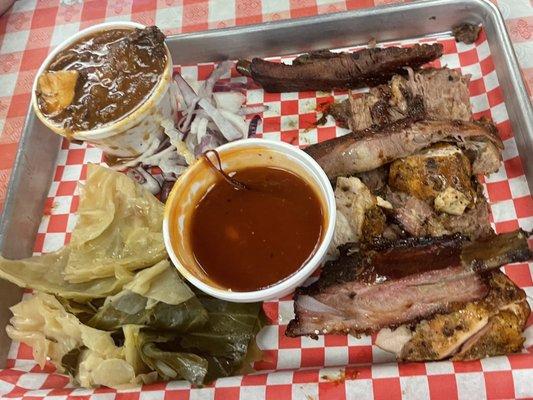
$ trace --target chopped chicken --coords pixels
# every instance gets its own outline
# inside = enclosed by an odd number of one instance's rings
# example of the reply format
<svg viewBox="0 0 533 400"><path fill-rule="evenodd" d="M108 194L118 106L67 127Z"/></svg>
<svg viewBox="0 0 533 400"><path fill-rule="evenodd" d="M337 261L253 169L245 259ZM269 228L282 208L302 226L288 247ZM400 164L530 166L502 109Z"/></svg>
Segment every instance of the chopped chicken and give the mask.
<svg viewBox="0 0 533 400"><path fill-rule="evenodd" d="M78 71L62 71L53 71L45 72L39 76L37 86L37 91L40 95L39 97L42 102L43 111L47 114L54 114L60 112L70 105L74 99L76 86L79 75Z"/></svg>
<svg viewBox="0 0 533 400"><path fill-rule="evenodd" d="M348 242L357 242L362 236L369 237L379 235L385 227L385 217L379 206L388 205L391 204L383 200L378 203L378 199L372 194L368 188L359 178L353 177L347 178L343 177L339 177L336 184L335 197L337 208L337 214L335 231L332 243L329 251L332 255L337 253L337 247Z"/></svg>
<svg viewBox="0 0 533 400"><path fill-rule="evenodd" d="M362 227L361 238L368 239L373 238L382 234L386 227L386 217L379 205L376 198L376 205L374 205L365 211L363 223Z"/></svg>
<svg viewBox="0 0 533 400"><path fill-rule="evenodd" d="M454 215L462 215L470 202L465 194L450 186L447 186L445 190L439 193L436 197L434 203L434 207L436 211Z"/></svg>
<svg viewBox="0 0 533 400"><path fill-rule="evenodd" d="M506 275L498 271L492 273L489 277L490 292L484 299L469 303L448 314L438 314L427 320L422 321L412 328L406 325L401 326L394 330L384 329L377 335L376 344L384 350L395 353L399 360L410 361L420 361L441 360L447 358L455 360L470 360L510 353L519 351L522 347L524 340L522 333L530 313L530 308L527 302L525 292L514 284Z"/></svg>
<svg viewBox="0 0 533 400"><path fill-rule="evenodd" d="M382 208L389 209L387 210L392 210L393 208L392 204L388 201L384 199L380 196L376 196L377 201L377 205Z"/></svg>
<svg viewBox="0 0 533 400"><path fill-rule="evenodd" d="M337 211L336 215L335 228L332 241L327 253L333 256L337 256L339 252L338 253L337 247L345 243L357 241L358 235L357 237L356 231L348 220L344 213Z"/></svg>
<svg viewBox="0 0 533 400"><path fill-rule="evenodd" d="M467 206L472 207L476 200L476 194L471 181L472 169L468 159L459 148L448 144L440 144L416 154L395 161L390 165L389 184L393 190L404 192L429 203L434 203L436 211L445 212L454 215L461 215L465 210Z"/></svg>

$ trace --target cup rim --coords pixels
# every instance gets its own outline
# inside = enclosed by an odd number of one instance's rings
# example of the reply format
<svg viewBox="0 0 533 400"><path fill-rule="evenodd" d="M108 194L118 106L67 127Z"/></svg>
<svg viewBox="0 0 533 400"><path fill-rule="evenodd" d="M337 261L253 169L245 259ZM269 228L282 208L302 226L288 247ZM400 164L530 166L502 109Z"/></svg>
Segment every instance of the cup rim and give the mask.
<svg viewBox="0 0 533 400"><path fill-rule="evenodd" d="M118 120L110 122L98 128L80 131L73 131L70 137L74 139L83 140L88 140L105 138L121 132L137 122L141 118L152 103L158 101L166 92L163 88L170 84L173 67L172 58L168 47L165 42L164 45L167 55L167 62L161 76L161 78L145 101L137 105L130 113L119 118ZM147 27L143 24L131 21L113 21L93 25L80 31L57 45L47 56L38 69L32 85L31 100L32 108L39 119L49 128L62 136L67 137L67 130L61 126L55 123L43 114L38 106L36 92L38 80L52 60L58 53L82 38L97 31L102 31L119 28L134 28L143 29ZM164 79L165 75L169 75L169 80Z"/></svg>
<svg viewBox="0 0 533 400"><path fill-rule="evenodd" d="M321 264L325 258L333 237L336 217L336 208L334 192L329 180L325 173L312 157L298 148L284 142L265 139L254 138L238 140L222 145L216 149L222 153L231 149L259 146L269 149L280 150L284 153L296 155L295 160L301 168L318 178L319 187L325 194L325 208L328 215L328 221L322 241L311 258L296 271L282 280L262 289L252 291L240 292L214 287L197 278L179 260L172 245L170 235L169 216L179 189L179 182L175 185L170 194L165 205L165 212L163 222L163 232L165 247L174 265L185 279L203 292L220 299L235 302L249 302L264 301L280 297L303 283ZM198 162L189 167L185 174L191 174L194 169L199 166ZM302 162L302 157L307 163Z"/></svg>

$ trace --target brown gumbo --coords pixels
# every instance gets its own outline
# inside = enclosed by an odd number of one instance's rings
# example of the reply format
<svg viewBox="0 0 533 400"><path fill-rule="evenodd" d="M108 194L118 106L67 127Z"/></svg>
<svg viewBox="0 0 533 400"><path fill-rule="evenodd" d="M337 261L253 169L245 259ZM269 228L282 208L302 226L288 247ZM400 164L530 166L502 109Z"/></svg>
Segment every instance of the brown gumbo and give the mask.
<svg viewBox="0 0 533 400"><path fill-rule="evenodd" d="M167 56L164 44L165 36L156 26L143 29L116 29L98 32L83 38L56 55L38 81L37 92L38 105L43 114L68 130L80 131L93 129L117 120L134 110L152 91L159 81L167 61Z"/></svg>

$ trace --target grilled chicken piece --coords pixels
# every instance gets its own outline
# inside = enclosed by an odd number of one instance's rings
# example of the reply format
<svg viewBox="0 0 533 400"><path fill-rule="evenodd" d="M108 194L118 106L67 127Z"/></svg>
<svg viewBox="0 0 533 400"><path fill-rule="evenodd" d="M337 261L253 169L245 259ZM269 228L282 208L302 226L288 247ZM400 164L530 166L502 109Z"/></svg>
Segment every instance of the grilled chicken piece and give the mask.
<svg viewBox="0 0 533 400"><path fill-rule="evenodd" d="M287 336L308 335L314 337L323 333L337 333L368 334L386 327L394 327L454 310L457 306L484 298L489 291L484 274L508 263L529 260L532 256L527 244L528 233L521 231L498 235L484 241L470 242L460 235L432 238L409 238L393 242L381 240L362 246L345 246L339 258L326 264L319 279L308 287L298 288L295 297L295 318L289 324L286 331Z"/></svg>
<svg viewBox="0 0 533 400"><path fill-rule="evenodd" d="M418 119L424 118L440 120L457 120L470 121L472 117L468 86L470 75L463 76L460 72L446 68L436 69L430 68L414 72L410 70L407 78L400 75L395 75L388 84L373 88L367 93L359 93L351 92L348 101L347 112L332 114L334 117L345 118L344 124L349 126L351 130L362 130L375 126L382 126L407 117ZM337 109L341 109L338 105Z"/></svg>
<svg viewBox="0 0 533 400"><path fill-rule="evenodd" d="M372 194L367 186L359 179L355 177L339 177L336 182L335 194L336 206L337 210L334 236L328 253L332 255L338 255L337 247L349 242L356 242L363 238L369 238L380 235L385 228L385 216L380 207L392 208L391 204L377 197Z"/></svg>
<svg viewBox="0 0 533 400"><path fill-rule="evenodd" d="M375 343L383 349L394 353L399 361L430 361L451 358L455 360L472 360L492 356L507 354L519 351L522 347L524 340L522 333L530 313L530 308L527 302L525 292L517 286L500 271L491 272L488 282L490 289L488 295L484 299L469 303L447 314L438 314L428 320L424 320L413 326L403 325L394 330L386 328L379 332Z"/></svg>
<svg viewBox="0 0 533 400"><path fill-rule="evenodd" d="M246 60L240 60L236 67L237 71L243 75L248 76L258 83L268 92L286 92L316 90L328 91L335 88L359 88L367 86L375 86L386 82L394 75L406 74L405 67L417 68L441 56L443 51L443 45L438 44L431 44L415 45L409 48L393 47L364 49L351 53L335 53L328 51L313 52L299 57L291 65L266 61L255 57L251 62Z"/></svg>
<svg viewBox="0 0 533 400"><path fill-rule="evenodd" d="M460 149L453 145L445 144L443 145L436 145L421 152L395 161L391 163L389 173L389 185L392 190L407 193L434 206L435 210L439 212L445 212L455 215L462 215L467 206L473 206L476 200L476 193L472 186L471 178L472 170L469 160Z"/></svg>
<svg viewBox="0 0 533 400"><path fill-rule="evenodd" d="M74 99L76 86L79 76L79 72L70 70L66 71L51 71L42 73L38 79L37 86L38 98L41 103L41 107L45 113L49 115L58 113L70 105Z"/></svg>

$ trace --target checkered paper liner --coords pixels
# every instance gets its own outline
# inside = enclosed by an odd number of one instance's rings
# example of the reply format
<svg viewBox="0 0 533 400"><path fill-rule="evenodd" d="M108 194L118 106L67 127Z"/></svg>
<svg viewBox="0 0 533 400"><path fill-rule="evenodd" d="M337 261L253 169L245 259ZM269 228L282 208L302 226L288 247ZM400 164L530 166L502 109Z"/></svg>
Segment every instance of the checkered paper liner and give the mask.
<svg viewBox="0 0 533 400"><path fill-rule="evenodd" d="M264 310L271 322L257 336L258 344L264 352L262 360L255 363L256 374L221 379L203 388L193 388L184 381L158 383L124 391L102 388L91 390L73 388L66 377L56 373L51 363L42 370L33 361L31 347L15 342L11 344L7 369L0 371L0 395L10 398L25 397L62 399L81 396L89 399L212 399L216 400L249 399L361 399L432 398L436 399L471 398L533 398L533 317L527 322L525 349L522 353L470 362L396 363L393 356L374 345L375 335L356 338L352 336L327 335L315 340L308 338L289 338L284 335L286 325L293 316L293 304L291 296L264 303ZM475 117L490 116L497 126L504 143L503 164L499 171L484 178L484 189L492 210L491 221L497 232L533 228L533 201L529 191L487 41L484 32L473 46L457 43L450 37L438 37L392 43L386 45L407 45L417 42L441 42L444 46L444 55L432 65L461 69L462 74L471 74L470 93ZM323 105L347 97L346 92L266 93L254 83L233 72L229 80L246 84L247 105L266 104L268 108L257 133L264 138L280 140L303 147L316 142L332 138L346 132L330 120L323 126L315 127L318 111ZM78 183L86 179L87 163L101 163L102 151L92 147L63 141L34 249L37 254L56 250L68 241L76 220L75 214L78 204ZM508 276L527 292L530 305L533 298L533 270L531 264L523 263L503 267ZM188 78L204 81L215 66L210 64L179 67L181 74ZM282 57L275 60L287 62L293 57Z"/></svg>

